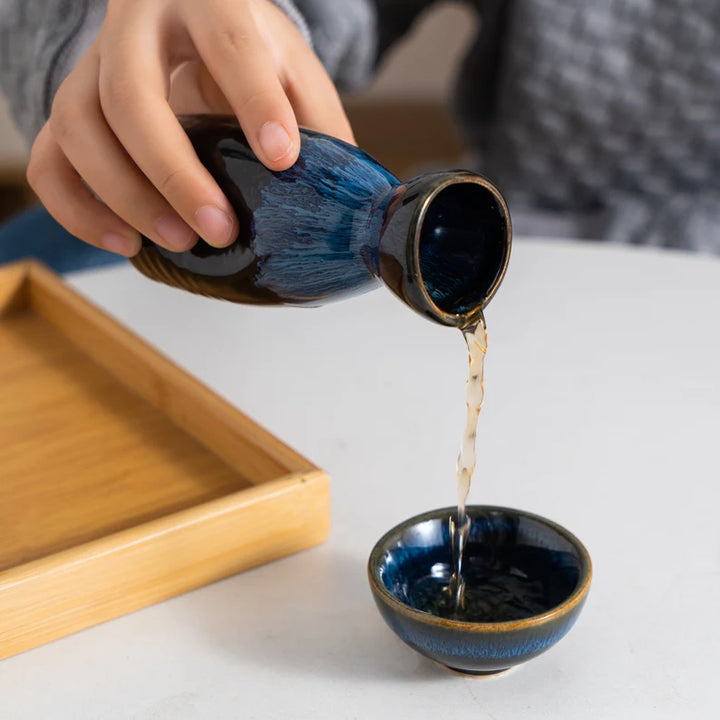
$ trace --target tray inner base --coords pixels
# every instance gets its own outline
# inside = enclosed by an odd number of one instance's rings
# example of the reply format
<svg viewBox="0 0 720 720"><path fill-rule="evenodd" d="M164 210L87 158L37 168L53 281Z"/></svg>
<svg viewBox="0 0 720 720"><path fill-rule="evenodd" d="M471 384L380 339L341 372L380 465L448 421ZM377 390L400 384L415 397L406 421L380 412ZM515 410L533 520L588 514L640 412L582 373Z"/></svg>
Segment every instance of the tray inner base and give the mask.
<svg viewBox="0 0 720 720"><path fill-rule="evenodd" d="M251 486L245 478L168 419L166 415L129 390L77 348L44 319L29 308L0 318L0 571Z"/></svg>

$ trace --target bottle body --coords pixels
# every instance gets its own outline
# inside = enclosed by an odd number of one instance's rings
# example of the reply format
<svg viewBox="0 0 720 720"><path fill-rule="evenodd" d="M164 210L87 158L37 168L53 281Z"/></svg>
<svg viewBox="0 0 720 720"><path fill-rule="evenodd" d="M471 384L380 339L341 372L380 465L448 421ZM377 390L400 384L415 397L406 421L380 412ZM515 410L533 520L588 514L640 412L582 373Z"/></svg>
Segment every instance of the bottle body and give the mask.
<svg viewBox="0 0 720 720"><path fill-rule="evenodd" d="M193 249L178 253L163 249L144 238L141 252L130 261L147 277L196 293L241 303L315 305L374 288L382 281L410 307L433 320L449 325L462 325L490 299L505 272L510 246L509 214L501 196L487 181L471 173L458 172L427 175L403 184L374 159L356 147L320 133L301 129L301 150L297 162L290 169L276 173L265 168L253 154L235 118L221 116L189 116L181 119L198 156L232 204L239 220L238 239L228 248L214 248L200 239Z"/></svg>
<svg viewBox="0 0 720 720"><path fill-rule="evenodd" d="M315 305L378 285L378 240L384 210L400 181L362 151L333 138L303 129L301 157L290 169L280 172L269 171L256 159L235 120L213 116L194 116L184 119L184 126L201 162L209 170L233 206L240 224L237 240L227 248L215 248L200 240L194 248L180 253L165 250L144 239L141 253L131 260L139 270L150 277L190 291L242 303Z"/></svg>

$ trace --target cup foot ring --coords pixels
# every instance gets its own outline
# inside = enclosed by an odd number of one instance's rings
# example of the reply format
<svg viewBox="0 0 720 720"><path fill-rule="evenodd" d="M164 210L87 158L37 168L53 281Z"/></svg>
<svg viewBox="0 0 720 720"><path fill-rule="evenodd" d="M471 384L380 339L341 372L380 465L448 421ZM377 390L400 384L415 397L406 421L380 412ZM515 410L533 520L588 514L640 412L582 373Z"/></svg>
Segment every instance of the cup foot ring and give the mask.
<svg viewBox="0 0 720 720"><path fill-rule="evenodd" d="M441 665L446 669L455 673L467 676L480 677L489 677L496 676L507 673L514 668L509 667L491 670L479 670L475 671L452 667L448 665Z"/></svg>

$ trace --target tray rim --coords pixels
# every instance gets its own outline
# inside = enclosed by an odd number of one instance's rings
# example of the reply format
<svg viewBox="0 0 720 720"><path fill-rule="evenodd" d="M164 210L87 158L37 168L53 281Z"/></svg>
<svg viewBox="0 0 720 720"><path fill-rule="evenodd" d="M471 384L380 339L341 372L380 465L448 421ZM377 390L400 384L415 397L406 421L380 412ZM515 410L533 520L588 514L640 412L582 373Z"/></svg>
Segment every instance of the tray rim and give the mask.
<svg viewBox="0 0 720 720"><path fill-rule="evenodd" d="M0 572L0 600L2 592L14 585L69 564L80 562L142 542L182 528L204 522L246 506L271 498L297 486L328 482L328 476L324 471L317 469L306 473L294 473L232 492L217 498L200 502L196 504L123 529L111 532L56 552L8 567Z"/></svg>
<svg viewBox="0 0 720 720"><path fill-rule="evenodd" d="M0 659L119 616L243 570L324 542L330 533L330 496L328 475L257 422L202 383L70 286L59 276L36 260L24 260L0 266L0 322L27 309L43 318L93 362L104 368L115 380L162 412L174 424L239 473L249 485L136 524L0 569L0 612L0 632ZM52 588L54 582L95 581L98 560L105 557L113 568L128 567L129 598L125 609L101 594L113 588L102 577L91 587L72 587L66 606L60 590L40 602L50 606L50 617L39 628L9 625L2 615L36 618L37 588ZM253 547L256 535L243 535L244 521L263 511L262 506L279 510L291 519L289 529L260 526L261 547ZM171 550L188 537L205 539L211 567L193 567L186 557L174 558ZM148 591L137 585L152 575L152 568L132 566L133 556L141 563L149 557L163 557L176 571L173 578L159 577L153 586L148 579ZM229 530L233 543L226 549L216 538L219 526ZM212 430L205 426L209 419L218 427ZM297 516L298 506L311 514ZM204 552L202 548L192 548L190 555ZM254 464L263 471L253 477ZM86 618L80 611L91 607ZM131 382L139 377L140 387Z"/></svg>

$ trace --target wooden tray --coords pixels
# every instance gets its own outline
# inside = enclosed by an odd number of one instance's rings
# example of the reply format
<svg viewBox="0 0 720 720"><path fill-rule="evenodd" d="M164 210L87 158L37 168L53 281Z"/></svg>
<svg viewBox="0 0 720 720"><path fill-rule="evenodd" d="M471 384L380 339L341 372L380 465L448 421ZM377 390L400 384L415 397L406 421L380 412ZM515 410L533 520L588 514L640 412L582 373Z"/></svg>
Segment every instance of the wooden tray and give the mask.
<svg viewBox="0 0 720 720"><path fill-rule="evenodd" d="M63 284L59 278L40 265L29 262L0 267L0 659L325 540L329 529L329 482L326 475Z"/></svg>

